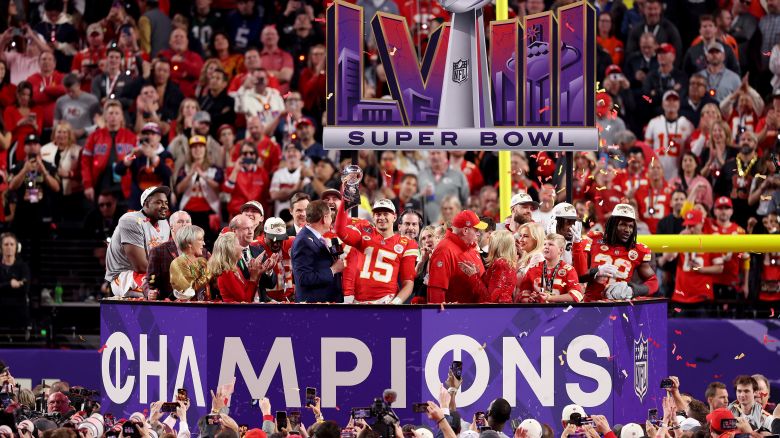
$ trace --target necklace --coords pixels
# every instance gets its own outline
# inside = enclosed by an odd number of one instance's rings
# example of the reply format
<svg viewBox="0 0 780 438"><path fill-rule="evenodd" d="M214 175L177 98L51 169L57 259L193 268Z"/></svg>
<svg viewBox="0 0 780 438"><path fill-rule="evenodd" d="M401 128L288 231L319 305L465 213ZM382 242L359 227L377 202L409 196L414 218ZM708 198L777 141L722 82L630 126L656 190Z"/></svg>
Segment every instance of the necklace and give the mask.
<svg viewBox="0 0 780 438"><path fill-rule="evenodd" d="M678 124L679 118L676 118L671 124L675 130L670 134L670 124L669 120L665 118L664 120L665 126L666 136L668 141L668 145L666 150L667 154L669 150L675 146L674 138L676 138L678 133Z"/></svg>
<svg viewBox="0 0 780 438"><path fill-rule="evenodd" d="M742 161L741 159L738 155L736 158L737 170L739 177L745 177L746 175L751 169L756 162L757 160L757 156L754 156L750 161L745 169L742 168Z"/></svg>

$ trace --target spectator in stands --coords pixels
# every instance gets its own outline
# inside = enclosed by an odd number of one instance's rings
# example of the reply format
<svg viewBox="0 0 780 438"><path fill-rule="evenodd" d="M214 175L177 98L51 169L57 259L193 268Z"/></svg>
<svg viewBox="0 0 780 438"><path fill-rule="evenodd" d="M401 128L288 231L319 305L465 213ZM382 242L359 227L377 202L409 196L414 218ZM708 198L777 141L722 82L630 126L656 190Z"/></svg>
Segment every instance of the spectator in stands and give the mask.
<svg viewBox="0 0 780 438"><path fill-rule="evenodd" d="M447 225L451 224L455 216L463 210L463 207L460 201L456 195L447 195L441 200L440 207L440 223Z"/></svg>
<svg viewBox="0 0 780 438"><path fill-rule="evenodd" d="M13 233L1 233L0 238L2 253L2 261L0 261L0 304L6 311L1 324L5 329L23 329L29 325L29 294L31 275L28 265L18 257L22 247Z"/></svg>
<svg viewBox="0 0 780 438"><path fill-rule="evenodd" d="M735 54L730 46L726 45L722 38L719 38L714 16L707 14L699 16L699 35L688 49L683 60L683 71L689 76L697 72L707 68L710 62L708 55L709 50L715 47L715 43L721 43L723 50L722 54L721 65L725 63L725 67L736 74L741 72Z"/></svg>
<svg viewBox="0 0 780 438"><path fill-rule="evenodd" d="M291 91L284 95L285 108L271 123L264 127L266 135L273 136L278 143L284 144L299 141L304 148L303 142L300 142L300 137L297 131L297 127L298 123L306 120L311 123L310 119L303 115L301 97L299 92ZM324 150L313 151L317 156L324 155ZM306 142L306 146L310 146L313 138Z"/></svg>
<svg viewBox="0 0 780 438"><path fill-rule="evenodd" d="M293 244L291 251L291 256L297 302L336 302L341 301L341 273L344 269L344 261L331 251L329 241L322 236L331 230L332 220L331 212L325 200L313 201L307 206L306 215L307 225L300 231Z"/></svg>
<svg viewBox="0 0 780 438"><path fill-rule="evenodd" d="M228 204L228 212L231 217L239 213L239 207L250 200L258 200L264 204L268 203L266 187L268 187L269 181L269 177L266 171L257 155L257 151L253 145L245 142L240 148L241 154L240 161L232 168L228 168L226 172L228 176L223 188L224 192L231 194L230 202Z"/></svg>
<svg viewBox="0 0 780 438"><path fill-rule="evenodd" d="M234 42L235 48L238 52L244 51L260 40L260 32L262 28L264 12L255 10L255 0L236 0L236 8L226 19L230 35L229 40Z"/></svg>
<svg viewBox="0 0 780 438"><path fill-rule="evenodd" d="M121 50L123 57L121 61L121 70L131 78L135 79L144 75L146 71L149 71L151 66L149 52L141 49L139 45L139 30L131 22L123 23L119 30L119 35L117 47Z"/></svg>
<svg viewBox="0 0 780 438"><path fill-rule="evenodd" d="M147 81L140 77L131 85L128 85L123 91L123 95L132 99L140 92L144 85L149 84L153 85L156 89L158 102L151 115L155 115L166 124L176 118L177 112L180 104L184 97L180 88L171 80L171 70L172 68L170 60L161 57L154 60L151 65L151 72ZM167 133L167 128L162 131ZM158 115L153 113L158 111Z"/></svg>
<svg viewBox="0 0 780 438"><path fill-rule="evenodd" d="M759 174L767 176L762 179L756 178L752 181L750 194L748 200L748 204L752 206L757 206L756 214L760 216L765 216L780 209L780 169L771 155L765 155L759 160L758 169Z"/></svg>
<svg viewBox="0 0 780 438"><path fill-rule="evenodd" d="M748 290L748 275L747 271L742 281L740 279L740 271L747 254L735 253L727 253L723 255L724 266L723 272L715 278L713 289L716 298L736 298L736 292L741 290L746 298ZM720 197L715 202L713 209L715 220L712 224L714 234L729 235L738 235L745 234L745 229L730 221L733 214L733 205L731 199L727 197Z"/></svg>
<svg viewBox="0 0 780 438"><path fill-rule="evenodd" d="M671 196L670 207L671 211L662 219L658 223L656 230L657 234L671 235L678 234L684 229L683 224L682 211L687 196L686 192L680 189L675 189ZM676 267L677 269L677 259L666 259L657 254L656 257L657 264L656 275L659 281L659 288L661 291L661 296L670 297L674 290Z"/></svg>
<svg viewBox="0 0 780 438"><path fill-rule="evenodd" d="M31 75L40 71L39 61L40 53L51 50L42 37L31 29L28 24L21 27L21 28L9 26L0 38L0 55L7 62L12 84L16 85L25 80ZM6 51L9 44L12 46L13 50Z"/></svg>
<svg viewBox="0 0 780 438"><path fill-rule="evenodd" d="M680 101L679 94L673 90L668 90L663 95L663 100L662 104L664 113L649 122L645 136L645 140L658 156L663 168L666 180L671 180L677 176L678 168L678 161L686 141L694 129L690 121L679 115Z"/></svg>
<svg viewBox="0 0 780 438"><path fill-rule="evenodd" d="M309 171L307 167L304 167L304 173L310 173L310 182L304 185L302 191L309 195L311 199L320 199L319 194L328 189L333 189L340 190L341 185L340 174L335 164L328 158L321 158L313 167L313 171Z"/></svg>
<svg viewBox="0 0 780 438"><path fill-rule="evenodd" d="M56 100L54 114L54 126L64 121L68 123L72 129L72 133L79 144L84 144L88 135L92 133L97 127L95 119L100 109L100 104L98 100L94 95L82 91L80 82L78 76L72 73L67 75L63 78L63 84L67 93Z"/></svg>
<svg viewBox="0 0 780 438"><path fill-rule="evenodd" d="M687 93L681 104L680 115L686 117L694 126L699 126L700 122L700 116L705 105L709 103L717 103L714 97L710 95L707 76L700 73L695 73L690 77L688 85ZM708 125L703 128L708 130Z"/></svg>
<svg viewBox="0 0 780 438"><path fill-rule="evenodd" d="M310 179L305 176L303 170L306 165L301 162L302 152L299 146L293 143L288 143L284 149L284 159L285 167L277 170L272 177L269 189L270 199L274 201L274 207L275 215L278 216L281 211L290 207L289 200L292 194L302 189L304 185L309 183Z"/></svg>
<svg viewBox="0 0 780 438"><path fill-rule="evenodd" d="M775 45L780 42L780 11L780 3L774 0L770 0L766 2L766 14L760 20L758 24L761 37L761 53L767 53L771 51ZM765 55L762 58L763 67L767 66L769 61Z"/></svg>
<svg viewBox="0 0 780 438"><path fill-rule="evenodd" d="M208 79L208 91L199 98L199 102L202 109L210 115L212 124L212 135L216 134L216 128L224 124L234 123L236 115L234 111L234 100L227 92L227 88L229 77L225 71L221 70L217 70L209 74Z"/></svg>
<svg viewBox="0 0 780 438"><path fill-rule="evenodd" d="M734 222L745 228L749 217L755 215L756 208L748 203L749 190L757 172L756 164L759 159L756 152L757 144L757 137L751 132L745 132L740 136L739 151L735 158L727 159L713 185L714 195L731 197L734 205Z"/></svg>
<svg viewBox="0 0 780 438"><path fill-rule="evenodd" d="M212 121L211 116L207 111L198 111L192 116L191 129L182 129L180 133L173 139L168 149L175 161L174 172L179 173L190 157L191 149L189 143L193 137L201 137L206 140L206 154L208 162L221 169L224 169L226 151L210 134Z"/></svg>
<svg viewBox="0 0 780 438"><path fill-rule="evenodd" d="M622 41L615 36L613 21L613 17L607 12L601 12L598 17L597 40L598 44L608 52L612 61L612 64L618 65L622 65L624 56L624 45Z"/></svg>
<svg viewBox="0 0 780 438"><path fill-rule="evenodd" d="M11 178L7 189L15 194L15 210L12 227L17 236L23 239L31 237L37 246L38 240L50 234L53 210L56 195L61 189L60 179L56 167L43 160L41 156L41 146L39 138L34 134L30 134L24 141L24 160L15 164L10 171ZM36 250L40 248L33 246Z"/></svg>
<svg viewBox="0 0 780 438"><path fill-rule="evenodd" d="M103 115L105 122L105 127L96 129L89 137L82 153L81 166L85 197L92 203L95 199L95 193L101 193L105 190L118 190L121 182L122 193L124 197L129 196L130 188L130 175L121 176L115 173L115 166L124 160L126 156L131 154L136 144L136 137L133 132L123 127L124 122L121 103L115 100L108 100L104 106Z"/></svg>
<svg viewBox="0 0 780 438"><path fill-rule="evenodd" d="M678 258L675 287L675 291L670 298L675 302L689 304L712 302L714 298L713 291L713 284L715 280L723 271L723 255L718 253L681 253L682 258ZM702 234L706 217L700 209L692 209L686 213L683 225L685 229L680 234ZM678 254L665 254L666 261L670 261Z"/></svg>
<svg viewBox="0 0 780 438"><path fill-rule="evenodd" d="M747 84L748 75L743 77L740 87L721 101L720 106L724 119L729 125L735 143L739 143L740 135L745 132L756 132L756 127L759 120L759 115L763 113L764 107L764 103L758 92Z"/></svg>
<svg viewBox="0 0 780 438"><path fill-rule="evenodd" d="M35 134L39 135L42 131L42 116L32 109L32 97L33 93L32 86L28 81L22 81L17 87L15 104L7 106L4 111L3 117L4 121L3 124L13 135L11 139L11 144L16 144L16 152L13 156L13 160L22 160L24 156L24 152L23 147L25 138L31 134Z"/></svg>
<svg viewBox="0 0 780 438"><path fill-rule="evenodd" d="M512 303L517 280L516 274L517 256L515 248L514 238L511 232L507 230L501 230L491 234L488 253L485 264L487 268L481 276L477 276L479 269L476 264L470 261L457 262L459 269L466 275L469 283L473 289L479 303Z"/></svg>
<svg viewBox="0 0 780 438"><path fill-rule="evenodd" d="M170 124L165 119L160 112L161 104L160 96L156 88L151 84L145 84L140 88L140 93L135 100L135 111L131 112L129 118L132 122L133 129L136 133L140 133L145 125L151 123L157 124L161 131L161 135L167 136L170 129Z"/></svg>
<svg viewBox="0 0 780 438"><path fill-rule="evenodd" d="M172 71L171 76L171 80L178 85L181 91L185 97L194 97L197 83L203 63L203 59L196 53L188 49L189 45L189 41L186 30L180 28L176 28L171 31L168 43L169 48L160 51L159 55L166 58L170 61Z"/></svg>
<svg viewBox="0 0 780 438"><path fill-rule="evenodd" d="M674 187L664 179L663 167L659 161L654 161L650 165L647 171L648 181L647 185L639 187L634 194L641 220L646 223L651 233L655 235L658 222L669 212L670 208L671 197Z"/></svg>
<svg viewBox="0 0 780 438"><path fill-rule="evenodd" d="M423 223L423 219L421 214L417 211L413 209L407 209L399 216L398 225L398 233L411 239L417 242Z"/></svg>
<svg viewBox="0 0 780 438"><path fill-rule="evenodd" d="M148 300L158 300L173 299L173 290L171 286L170 275L170 267L173 260L180 256L181 252L179 248L176 244L176 237L179 230L192 225L191 218L189 214L183 211L177 211L172 214L168 220L170 228L170 239L149 250L147 275L143 287L144 294ZM206 252L203 257L208 257Z"/></svg>
<svg viewBox="0 0 780 438"><path fill-rule="evenodd" d="M705 77L707 81L709 95L719 101L723 100L740 86L741 81L739 76L733 71L729 69L724 65L725 51L727 46L718 41L714 41L706 47L706 68L702 69L699 74Z"/></svg>
<svg viewBox="0 0 780 438"><path fill-rule="evenodd" d="M81 84L81 89L85 92L89 93L91 91L94 78L101 74L100 64L106 57L106 47L104 43L104 32L100 23L92 23L87 27L86 34L86 47L75 54L70 68L70 72L77 75Z"/></svg>
<svg viewBox="0 0 780 438"><path fill-rule="evenodd" d="M278 169L282 154L282 151L278 144L274 142L272 138L264 134L264 124L258 116L247 117L247 135L245 139L233 146L229 156L233 163L239 158L239 153L243 144L248 144L256 150L262 162L257 163L264 167L269 177Z"/></svg>
<svg viewBox="0 0 780 438"><path fill-rule="evenodd" d="M133 101L123 94L124 88L131 82L132 77L122 70L122 52L117 46L110 46L105 53L105 65L104 72L98 72L91 81L91 92L99 101L102 106L107 99L119 99L125 108L129 108Z"/></svg>
<svg viewBox="0 0 780 438"><path fill-rule="evenodd" d="M211 280L211 276L208 270L204 251L205 243L204 238L205 234L203 229L195 225L182 227L174 237L180 255L170 263L170 281L174 294L180 299L194 299L198 301L207 301L211 298L209 284Z"/></svg>
<svg viewBox="0 0 780 438"><path fill-rule="evenodd" d="M252 239L256 240L263 232L264 210L263 206L257 201L251 200L242 205L240 209L241 214L249 218L252 223L253 235ZM243 245L243 240L241 240L242 234L235 230L233 231L238 233L238 236Z"/></svg>
<svg viewBox="0 0 780 438"><path fill-rule="evenodd" d="M328 156L322 144L315 140L315 125L307 116L299 119L295 125L295 130L298 142L303 149L304 155L306 158L315 162ZM299 93L295 93L291 98L293 98Z"/></svg>
<svg viewBox="0 0 780 438"><path fill-rule="evenodd" d="M211 44L210 55L214 58L218 59L222 68L228 76L228 84L246 68L244 63L245 59L242 54L234 53L234 48L231 40L227 32L228 31L216 29L209 42L204 42L204 48Z"/></svg>
<svg viewBox="0 0 780 438"><path fill-rule="evenodd" d="M10 72L7 61L0 56L0 109L3 109L8 106L13 104L16 98L16 85L12 84L10 80ZM3 38L0 34L0 40Z"/></svg>
<svg viewBox="0 0 780 438"><path fill-rule="evenodd" d="M429 162L430 166L422 170L418 175L418 185L422 191L422 195L426 198L424 214L432 224L440 221L440 204L447 195L456 195L461 205L466 203L468 197L469 191L468 181L461 171L450 167L446 151L429 151Z"/></svg>
<svg viewBox="0 0 780 438"><path fill-rule="evenodd" d="M34 28L50 46L55 52L57 70L61 72L70 72L72 63L73 56L76 52L76 48L79 38L78 32L71 22L70 16L64 13L64 6L62 0L47 0L44 4L44 14L41 21Z"/></svg>
<svg viewBox="0 0 780 438"><path fill-rule="evenodd" d="M278 90L269 86L269 74L267 70L263 68L259 68L250 72L245 78L241 86L236 92L234 96L236 113L241 113L248 117L253 116L259 116L264 126L272 124L277 117L285 108L284 102L280 93Z"/></svg>
<svg viewBox="0 0 780 438"><path fill-rule="evenodd" d="M206 149L206 140L204 136L196 135L189 139L189 150L187 154L187 160L178 173L175 189L179 202L179 208L189 213L193 220L193 224L197 225L206 230L206 242L213 242L216 237L211 222L212 215L217 215L220 211L219 197L220 188L224 181L224 174L221 168L211 164Z"/></svg>
<svg viewBox="0 0 780 438"><path fill-rule="evenodd" d="M477 269L476 275L481 278L485 270L478 253L475 249L477 241L477 230L486 230L487 224L479 220L475 213L469 210L464 210L453 219L451 231L447 231L446 237L436 247L431 256L430 263L435 269L431 270L427 290L428 295L427 302L434 304L445 302L472 303L477 301L466 275L459 267L459 262L471 262Z"/></svg>
<svg viewBox="0 0 780 438"><path fill-rule="evenodd" d="M141 196L142 211L128 212L122 216L109 244L106 260L106 271L105 280L109 282L113 295L119 297L141 297L149 266L148 257L150 250L168 241L170 237L170 229L167 219L169 210L168 206L170 191L169 187L162 186L147 188ZM149 281L154 274L150 273Z"/></svg>
<svg viewBox="0 0 780 438"><path fill-rule="evenodd" d="M169 37L172 32L172 24L171 20L159 7L159 0L146 0L146 10L138 20L140 45L142 50L154 57L165 48L169 41Z"/></svg>
<svg viewBox="0 0 780 438"><path fill-rule="evenodd" d="M657 52L658 68L650 72L647 76L643 84L642 93L650 98L650 101L645 100L655 111L662 102L659 102L659 98L666 96L666 91L682 92L687 86L688 78L684 73L675 67L676 51L674 46L668 43L660 44Z"/></svg>
<svg viewBox="0 0 780 438"><path fill-rule="evenodd" d="M263 28L260 39L264 48L260 52L263 68L278 79L280 84L279 91L284 94L288 92L290 83L294 70L294 66L292 56L287 52L279 48L279 35L276 27L267 25Z"/></svg>
<svg viewBox="0 0 780 438"><path fill-rule="evenodd" d="M287 235L293 237L297 235L303 227L307 224L306 219L306 210L312 198L305 192L295 192L290 199L290 209L293 219L293 224L286 228Z"/></svg>
<svg viewBox="0 0 780 438"><path fill-rule="evenodd" d="M632 90L641 89L649 73L658 69L657 51L658 47L654 34L648 32L641 34L639 42L639 51L626 51L625 74L630 83Z"/></svg>
<svg viewBox="0 0 780 438"><path fill-rule="evenodd" d="M141 193L149 187L160 186L170 186L173 169L173 159L161 144L162 133L159 126L155 123L146 123L142 129L138 147L131 154L126 156L114 166L114 172L118 175L130 174L132 183L128 205L131 210L139 210L142 206L134 199L139 199Z"/></svg>
<svg viewBox="0 0 780 438"><path fill-rule="evenodd" d="M101 243L103 248L112 236L115 229L122 214L121 210L117 208L118 198L116 194L107 191L100 194L95 204L95 208L88 213L84 222L84 231L86 237Z"/></svg>
<svg viewBox="0 0 780 438"><path fill-rule="evenodd" d="M627 37L626 52L631 53L636 52L641 35L648 32L654 34L655 38L658 43L668 43L673 47L674 51L682 53L682 41L678 30L672 22L662 16L663 8L662 0L646 0L644 8L642 12L644 17L642 22L636 25Z"/></svg>
<svg viewBox="0 0 780 438"><path fill-rule="evenodd" d="M84 202L82 180L80 169L80 157L82 148L76 143L72 128L68 122L60 122L54 127L53 141L42 148L41 153L43 160L55 166L61 183L61 191L57 201L57 210L63 218L80 220L83 215Z"/></svg>
<svg viewBox="0 0 780 438"><path fill-rule="evenodd" d="M748 44L758 28L759 21L754 15L749 12L750 3L737 2L733 2L731 10L732 18L728 30L728 34L734 37L739 46L739 57L741 65L747 66L751 58L748 53Z"/></svg>
<svg viewBox="0 0 780 438"><path fill-rule="evenodd" d="M39 60L40 72L34 74L26 79L32 85L33 93L32 98L33 108L41 119L44 129L53 126L53 120L55 103L58 98L67 92L62 82L65 74L55 70L55 62L54 55L50 52L42 52L39 56Z"/></svg>

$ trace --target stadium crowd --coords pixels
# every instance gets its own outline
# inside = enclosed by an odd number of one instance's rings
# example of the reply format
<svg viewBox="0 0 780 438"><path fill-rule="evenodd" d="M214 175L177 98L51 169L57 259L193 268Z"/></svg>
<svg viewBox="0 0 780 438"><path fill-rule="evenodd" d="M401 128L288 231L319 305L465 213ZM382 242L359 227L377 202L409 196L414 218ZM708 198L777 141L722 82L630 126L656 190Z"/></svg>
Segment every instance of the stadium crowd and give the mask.
<svg viewBox="0 0 780 438"><path fill-rule="evenodd" d="M271 401L266 397L252 402L259 408L258 429L237 422L230 415L230 407L249 402L233 398L234 384L221 385L212 395L211 412L197 419L188 413L190 402L186 389L178 389L173 402L155 401L143 412L134 412L125 419L105 411L86 389L61 381L45 386L41 384L31 390L17 387L6 368L0 376L3 387L3 410L0 414L0 434L5 438L101 438L106 437L135 438L188 438L196 425L199 437L240 438L286 438L291 436L330 438L507 438L506 431L516 438L588 437L593 438L733 438L737 436L759 438L780 432L780 408L770 401L770 385L763 375L741 375L735 378L732 389L736 398L731 402L729 386L719 381L712 381L703 393L703 401L681 390L679 378L672 376L661 381L667 392L646 415L635 413L630 423L611 425L605 415L587 414L581 405L569 404L562 409L560 424L544 424L530 416L520 419L507 400L500 398L493 400L485 410L458 408L457 399L462 381L449 372L446 381L441 384L437 400L414 404L413 412L427 415L429 422L419 425L402 423L393 408L396 392L387 390L368 407L352 407L347 425L325 419L316 388L307 388L305 410L311 410L313 419L307 429L302 411L272 411Z"/></svg>
<svg viewBox="0 0 780 438"><path fill-rule="evenodd" d="M0 141L0 223L5 229L0 277L0 304L15 309L10 320L24 325L30 294L36 294L42 244L64 229L75 229L93 241L106 268L103 295L128 298L241 302L263 301L393 303L557 302L661 296L694 308L721 298L769 302L780 299L780 254L653 253L635 240L638 234L762 234L779 232L780 178L777 153L780 130L780 1L598 1L597 112L600 134L596 152L577 153L571 165L573 202L567 203L562 153L511 153L512 216L499 218L497 155L493 152L324 150L320 140L325 113L325 6L322 1L197 0L193 4L152 0L103 2L47 0L39 2L0 1L0 106L3 113ZM433 1L358 1L369 18L377 11L400 13L408 20L416 44L422 51L433 27L447 19L447 12ZM366 42L364 94L369 98L389 95L387 80L370 36ZM341 204L341 170L354 159L363 171L355 218ZM557 8L569 1L510 1L510 16L521 16Z"/></svg>

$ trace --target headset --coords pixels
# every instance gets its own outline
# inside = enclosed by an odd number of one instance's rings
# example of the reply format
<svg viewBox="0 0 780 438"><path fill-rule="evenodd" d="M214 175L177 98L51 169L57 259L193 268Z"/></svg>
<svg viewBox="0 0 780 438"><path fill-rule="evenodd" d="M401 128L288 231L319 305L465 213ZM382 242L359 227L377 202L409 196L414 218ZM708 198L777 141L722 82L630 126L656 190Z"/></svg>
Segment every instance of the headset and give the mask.
<svg viewBox="0 0 780 438"><path fill-rule="evenodd" d="M13 233L9 232L5 232L1 234L0 235L0 242L1 242L7 238L13 238L16 243L17 248L16 253L19 254L21 253L22 247L21 243L20 243L18 238Z"/></svg>

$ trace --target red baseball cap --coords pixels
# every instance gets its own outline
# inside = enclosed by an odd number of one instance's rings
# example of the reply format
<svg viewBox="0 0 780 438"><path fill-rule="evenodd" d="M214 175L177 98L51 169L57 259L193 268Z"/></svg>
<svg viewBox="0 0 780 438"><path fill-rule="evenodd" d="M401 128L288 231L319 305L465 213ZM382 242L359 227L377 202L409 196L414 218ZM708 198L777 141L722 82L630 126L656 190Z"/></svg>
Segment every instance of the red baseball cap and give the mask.
<svg viewBox="0 0 780 438"><path fill-rule="evenodd" d="M607 76L614 73L621 74L623 73L622 70L619 65L615 64L611 64L606 68L605 72L605 76Z"/></svg>
<svg viewBox="0 0 780 438"><path fill-rule="evenodd" d="M730 198L723 196L716 199L715 204L715 208L733 208L733 204Z"/></svg>
<svg viewBox="0 0 780 438"><path fill-rule="evenodd" d="M657 52L660 53L669 53L676 54L676 50L674 46L671 44L667 43L663 43L659 45Z"/></svg>
<svg viewBox="0 0 780 438"><path fill-rule="evenodd" d="M718 433L723 433L731 431L729 430L725 430L721 428L722 420L731 419L735 419L733 413L727 408L718 408L713 411L707 415L706 419L710 425L710 429Z"/></svg>
<svg viewBox="0 0 780 438"><path fill-rule="evenodd" d="M471 210L464 210L457 214L453 220L452 226L456 228L473 228L479 230L484 230L488 227L487 223L480 221L479 217Z"/></svg>
<svg viewBox="0 0 780 438"><path fill-rule="evenodd" d="M261 429L255 428L248 430L244 436L244 438L266 438L267 434Z"/></svg>
<svg viewBox="0 0 780 438"><path fill-rule="evenodd" d="M704 223L704 215L702 211L697 209L693 209L688 212L685 215L683 226L687 226L696 225Z"/></svg>

